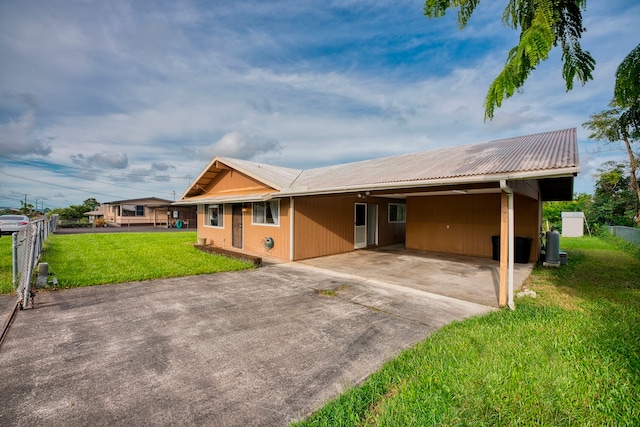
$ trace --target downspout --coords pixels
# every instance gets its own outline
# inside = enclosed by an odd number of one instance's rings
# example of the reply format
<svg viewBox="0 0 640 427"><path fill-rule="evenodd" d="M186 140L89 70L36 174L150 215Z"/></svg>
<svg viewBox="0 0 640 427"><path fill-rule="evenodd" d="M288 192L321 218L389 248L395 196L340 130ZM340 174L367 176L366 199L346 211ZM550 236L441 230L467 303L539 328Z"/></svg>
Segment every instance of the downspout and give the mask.
<svg viewBox="0 0 640 427"><path fill-rule="evenodd" d="M290 228L289 232L290 238L290 252L289 256L291 261L295 260L294 259L294 211L295 213L294 204L294 199L292 195L290 198L290 216L289 214L290 220L289 219L290 224Z"/></svg>
<svg viewBox="0 0 640 427"><path fill-rule="evenodd" d="M500 180L500 186L501 190L507 193L508 217L508 231L507 235L508 241L508 278L507 305L510 310L515 310L514 299L514 291L513 287L514 277L514 213L513 190L507 185L506 180Z"/></svg>

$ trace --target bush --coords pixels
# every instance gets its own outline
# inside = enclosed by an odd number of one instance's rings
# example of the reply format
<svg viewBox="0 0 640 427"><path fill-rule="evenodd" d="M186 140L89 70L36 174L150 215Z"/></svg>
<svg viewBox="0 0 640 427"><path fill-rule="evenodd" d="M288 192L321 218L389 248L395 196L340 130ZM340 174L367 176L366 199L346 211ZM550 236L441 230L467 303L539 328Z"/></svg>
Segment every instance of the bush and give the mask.
<svg viewBox="0 0 640 427"><path fill-rule="evenodd" d="M107 222L104 218L98 218L93 222L94 227L107 227L108 223Z"/></svg>
<svg viewBox="0 0 640 427"><path fill-rule="evenodd" d="M62 221L58 223L57 227L60 228L87 228L92 227L92 224L88 222L80 222L66 221Z"/></svg>

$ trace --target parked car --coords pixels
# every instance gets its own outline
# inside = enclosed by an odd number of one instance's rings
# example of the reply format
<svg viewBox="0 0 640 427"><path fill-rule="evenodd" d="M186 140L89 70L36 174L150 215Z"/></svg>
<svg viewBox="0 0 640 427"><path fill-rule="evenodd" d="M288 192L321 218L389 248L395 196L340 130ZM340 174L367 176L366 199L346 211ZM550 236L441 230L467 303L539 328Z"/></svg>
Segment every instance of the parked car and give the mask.
<svg viewBox="0 0 640 427"><path fill-rule="evenodd" d="M30 221L29 217L22 215L0 215L0 234L10 234L26 229Z"/></svg>

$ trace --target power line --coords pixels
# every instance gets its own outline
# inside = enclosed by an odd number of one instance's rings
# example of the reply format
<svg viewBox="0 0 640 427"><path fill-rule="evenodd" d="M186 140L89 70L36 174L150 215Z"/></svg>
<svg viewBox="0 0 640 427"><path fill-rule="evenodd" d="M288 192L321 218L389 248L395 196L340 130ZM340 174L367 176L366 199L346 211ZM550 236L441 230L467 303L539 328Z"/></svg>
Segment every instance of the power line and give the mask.
<svg viewBox="0 0 640 427"><path fill-rule="evenodd" d="M71 187L38 180L17 175L9 174L5 172L0 172L1 175L11 176L12 177L42 184L57 187L86 193L90 194L94 194L106 196L111 198L118 199L120 196L109 195L111 194L102 193L94 191L83 190Z"/></svg>
<svg viewBox="0 0 640 427"><path fill-rule="evenodd" d="M54 173L60 174L64 174L65 177L69 176L86 181L98 183L113 186L117 186L121 188L143 191L148 191L148 189L139 188L117 184L115 184L112 182L108 182L96 180L92 180L84 177L60 171L58 171L23 160L4 155L0 155L2 157L13 161L22 163L32 167L40 168ZM60 165L50 164L58 167L66 168L75 169L90 173L94 171L85 169L66 166ZM114 173L126 176L147 176L141 175L118 173ZM170 192L160 192L163 194L173 194ZM21 178L20 176L11 175L4 173L7 175L16 177ZM63 188L68 188L73 189L73 188L57 185ZM30 179L24 178L23 179L29 180ZM54 183L49 185L55 185ZM82 189L77 191L83 191Z"/></svg>
<svg viewBox="0 0 640 427"><path fill-rule="evenodd" d="M79 171L91 173L100 172L104 174L139 177L146 177L149 175L121 172L99 169L91 169L47 162L37 161L30 161L11 156L0 154L1 157L14 162L18 162L32 166L37 167L54 172L59 172L46 167L47 166L78 170ZM187 179L184 177L167 175L169 178L176 179Z"/></svg>

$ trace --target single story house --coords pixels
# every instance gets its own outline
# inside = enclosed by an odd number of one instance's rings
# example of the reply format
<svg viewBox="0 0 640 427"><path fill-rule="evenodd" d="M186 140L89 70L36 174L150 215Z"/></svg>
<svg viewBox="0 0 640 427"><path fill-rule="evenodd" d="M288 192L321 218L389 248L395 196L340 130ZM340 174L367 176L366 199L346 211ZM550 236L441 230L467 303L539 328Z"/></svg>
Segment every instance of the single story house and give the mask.
<svg viewBox="0 0 640 427"><path fill-rule="evenodd" d="M131 226L148 225L156 226L186 228L196 228L196 208L192 206L173 206L173 201L154 197L120 200L104 203L101 206L103 217L110 226Z"/></svg>
<svg viewBox="0 0 640 427"><path fill-rule="evenodd" d="M293 261L339 253L375 246L402 244L409 249L492 258L494 235L500 236L500 304L506 305L508 280L512 280L515 236L532 239L529 262L537 261L540 247L542 201L573 199L573 179L579 171L576 129L560 130L469 145L395 156L306 170L288 168L216 156L203 170L174 205L197 205L198 237L209 245Z"/></svg>
<svg viewBox="0 0 640 427"><path fill-rule="evenodd" d="M96 208L96 210L85 212L84 215L88 217L90 223L94 223L95 221L96 220L104 217L104 204L102 204Z"/></svg>

